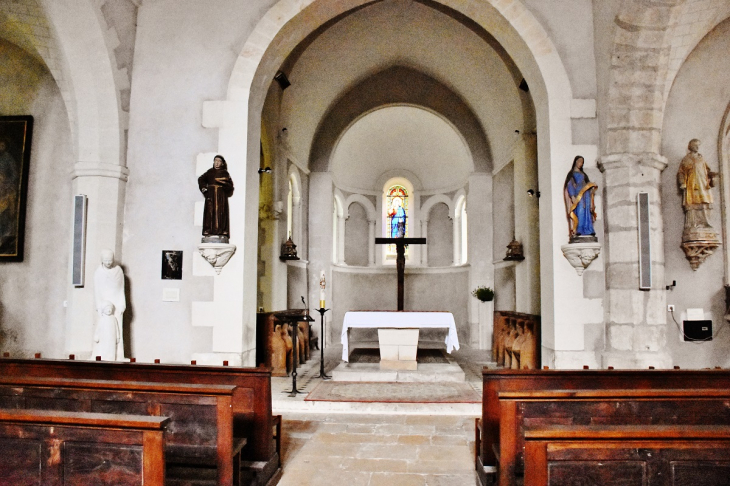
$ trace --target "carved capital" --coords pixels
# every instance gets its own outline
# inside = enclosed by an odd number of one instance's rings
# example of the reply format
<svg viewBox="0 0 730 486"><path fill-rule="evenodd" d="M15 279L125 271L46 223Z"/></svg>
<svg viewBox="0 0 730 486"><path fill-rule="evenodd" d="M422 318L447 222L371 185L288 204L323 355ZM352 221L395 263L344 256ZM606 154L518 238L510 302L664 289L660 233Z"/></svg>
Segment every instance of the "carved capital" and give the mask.
<svg viewBox="0 0 730 486"><path fill-rule="evenodd" d="M199 252L204 259L214 267L216 274L220 274L222 269L229 261L235 252L236 250L236 246L231 244L217 243L203 243L198 246Z"/></svg>
<svg viewBox="0 0 730 486"><path fill-rule="evenodd" d="M583 271L599 256L601 249L601 245L596 242L590 242L586 243L572 243L560 246L565 257L571 265L575 268L578 275L582 276Z"/></svg>

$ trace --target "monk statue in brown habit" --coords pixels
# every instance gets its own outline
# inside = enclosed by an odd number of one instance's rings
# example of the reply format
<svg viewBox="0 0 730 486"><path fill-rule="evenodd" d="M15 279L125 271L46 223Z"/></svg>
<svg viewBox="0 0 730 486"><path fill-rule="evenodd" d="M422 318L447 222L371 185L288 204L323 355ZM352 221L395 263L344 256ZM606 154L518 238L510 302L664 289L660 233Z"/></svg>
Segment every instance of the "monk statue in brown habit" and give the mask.
<svg viewBox="0 0 730 486"><path fill-rule="evenodd" d="M221 154L214 157L213 167L198 178L199 189L205 198L202 233L204 242L216 242L227 243L230 236L230 224L228 198L233 195L234 187L233 182L227 170L227 163Z"/></svg>

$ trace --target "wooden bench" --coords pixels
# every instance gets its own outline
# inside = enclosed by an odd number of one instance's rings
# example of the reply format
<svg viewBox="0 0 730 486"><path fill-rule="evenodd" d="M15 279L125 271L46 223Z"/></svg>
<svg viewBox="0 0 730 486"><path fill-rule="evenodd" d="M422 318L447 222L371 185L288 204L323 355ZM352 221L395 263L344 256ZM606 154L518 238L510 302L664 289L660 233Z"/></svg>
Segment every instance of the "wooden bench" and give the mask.
<svg viewBox="0 0 730 486"><path fill-rule="evenodd" d="M525 431L526 446L525 457L525 477L524 486L559 486L575 484L608 486L617 485L678 486L697 486L726 485L730 480L730 426L677 426L655 425L627 425L623 426L548 426L529 428Z"/></svg>
<svg viewBox="0 0 730 486"><path fill-rule="evenodd" d="M247 368L223 366L152 364L138 363L83 361L75 360L24 359L2 358L0 362L0 376L25 376L79 378L109 380L126 380L148 382L235 385L233 400L234 437L247 438L247 445L242 449L243 472L247 475L255 474L259 483L265 484L272 477L280 473L280 459L277 453L279 445L274 443L273 433L274 419L272 414L271 373L269 368Z"/></svg>
<svg viewBox="0 0 730 486"><path fill-rule="evenodd" d="M0 485L14 486L28 484L65 485L112 484L119 486L161 486L165 484L164 442L163 433L169 418L118 414L83 413L40 410L0 410Z"/></svg>
<svg viewBox="0 0 730 486"><path fill-rule="evenodd" d="M730 389L730 371L717 369L713 370L531 370L490 369L484 368L483 373L483 393L482 416L479 427L480 446L476 469L482 484L487 484L489 480L488 476L496 471L497 461L496 452L499 443L500 419L499 393L505 391L536 390L570 390L583 389L587 390L606 389Z"/></svg>
<svg viewBox="0 0 730 486"><path fill-rule="evenodd" d="M165 416L170 418L165 436L165 456L168 469L178 467L200 467L215 468L214 478L219 486L239 485L240 481L240 452L246 439L235 439L233 435L232 398L235 387L228 385L199 385L36 377L0 377L0 407L7 409L35 409L101 413L108 413Z"/></svg>
<svg viewBox="0 0 730 486"><path fill-rule="evenodd" d="M630 390L533 390L505 392L499 392L500 410L500 430L497 448L500 485L514 485L523 472L523 453L525 442L524 430L536 426L563 425L730 425L728 406L730 399L730 390L705 389L667 390Z"/></svg>

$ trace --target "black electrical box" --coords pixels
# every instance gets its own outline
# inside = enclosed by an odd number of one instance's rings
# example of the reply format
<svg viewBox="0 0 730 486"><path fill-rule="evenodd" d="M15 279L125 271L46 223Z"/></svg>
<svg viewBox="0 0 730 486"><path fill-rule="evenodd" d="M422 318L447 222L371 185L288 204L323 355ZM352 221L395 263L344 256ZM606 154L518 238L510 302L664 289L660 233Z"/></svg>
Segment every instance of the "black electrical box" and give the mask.
<svg viewBox="0 0 730 486"><path fill-rule="evenodd" d="M684 332L684 341L708 341L712 340L712 320L683 320Z"/></svg>

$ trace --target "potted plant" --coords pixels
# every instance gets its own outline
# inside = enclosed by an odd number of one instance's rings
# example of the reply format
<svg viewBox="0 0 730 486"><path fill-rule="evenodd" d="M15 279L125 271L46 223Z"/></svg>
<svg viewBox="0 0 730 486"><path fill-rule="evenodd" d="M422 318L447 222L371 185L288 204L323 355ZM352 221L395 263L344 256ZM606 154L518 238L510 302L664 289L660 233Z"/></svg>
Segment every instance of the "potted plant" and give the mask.
<svg viewBox="0 0 730 486"><path fill-rule="evenodd" d="M494 312L493 308L494 290L490 287L484 286L480 286L472 291L472 295L480 301L477 307L479 334L478 345L480 349L491 349L493 337L493 316Z"/></svg>
<svg viewBox="0 0 730 486"><path fill-rule="evenodd" d="M494 291L492 288L484 286L480 286L472 291L472 295L482 302L488 302L493 301L494 297Z"/></svg>

